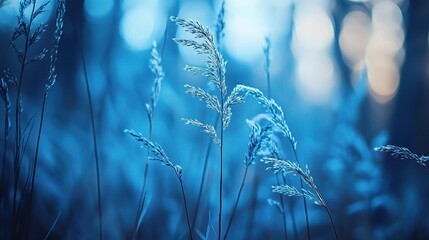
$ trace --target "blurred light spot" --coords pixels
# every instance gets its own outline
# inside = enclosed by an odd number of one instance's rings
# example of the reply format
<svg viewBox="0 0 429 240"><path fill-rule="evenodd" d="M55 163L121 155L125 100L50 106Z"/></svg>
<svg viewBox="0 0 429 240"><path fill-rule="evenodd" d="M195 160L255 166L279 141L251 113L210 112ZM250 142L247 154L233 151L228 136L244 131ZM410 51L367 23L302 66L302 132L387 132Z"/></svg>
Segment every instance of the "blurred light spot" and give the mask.
<svg viewBox="0 0 429 240"><path fill-rule="evenodd" d="M114 1L112 0L85 0L84 3L84 9L86 13L86 14L90 20L98 20L102 18L107 16L112 10L113 9Z"/></svg>
<svg viewBox="0 0 429 240"><path fill-rule="evenodd" d="M293 45L295 50L318 50L328 48L332 44L334 37L333 25L330 17L327 12L323 7L313 4L298 4L296 8L295 17L295 31L293 37Z"/></svg>
<svg viewBox="0 0 429 240"><path fill-rule="evenodd" d="M152 1L145 1L134 6L126 10L120 22L120 35L130 47L132 49L138 51L148 49L150 48L153 40L156 40L157 34L156 33L160 31L159 25L164 23L166 19L162 19L162 15L159 11L156 4ZM155 22L157 22L156 28L155 30Z"/></svg>
<svg viewBox="0 0 429 240"><path fill-rule="evenodd" d="M398 66L393 61L389 61L383 60L385 61L380 61L372 62L368 67L368 79L372 97L379 103L384 103L392 99L397 91L399 84L399 80L400 78Z"/></svg>
<svg viewBox="0 0 429 240"><path fill-rule="evenodd" d="M365 52L367 45L371 32L371 23L370 19L368 15L361 11L353 11L348 13L344 19L342 24L342 28L340 33L340 37L339 41L341 50L350 68L354 68L358 65L361 65L365 58Z"/></svg>
<svg viewBox="0 0 429 240"><path fill-rule="evenodd" d="M208 4L204 1L197 2L183 2L177 16L181 18L198 20L200 22L205 26L212 27L214 22L214 15L212 10ZM181 55L187 64L201 65L201 61L202 59L200 55L197 55L193 49L189 47L184 47L179 44L178 48ZM186 38L188 39L194 37L189 33L184 31L184 29L178 26L176 36L178 38ZM195 11L196 8L199 11ZM211 32L214 34L214 31Z"/></svg>
<svg viewBox="0 0 429 240"><path fill-rule="evenodd" d="M257 64L263 59L262 48L264 41L264 36L270 35L272 41L284 40L285 34L289 33L291 25L291 2L282 0L269 1L259 0L237 0L226 2L226 13L225 39L222 45L225 49L233 58L246 64ZM281 51L284 46L280 44L276 51Z"/></svg>
<svg viewBox="0 0 429 240"><path fill-rule="evenodd" d="M310 55L303 55L298 58L297 77L297 88L302 97L307 100L315 104L321 105L325 104L331 100L334 96L335 90L337 86L334 75L334 65L331 58L330 58L324 54L318 54L316 55L312 54Z"/></svg>
<svg viewBox="0 0 429 240"><path fill-rule="evenodd" d="M396 4L390 1L383 1L375 4L372 10L372 35L366 51L366 62L368 70L369 86L371 95L377 102L382 103L388 102L390 100L395 96L398 88L400 79L399 68L402 63L404 55L403 45L404 39L404 33L402 25L402 12Z"/></svg>
<svg viewBox="0 0 429 240"><path fill-rule="evenodd" d="M402 14L400 8L394 3L390 1L381 1L377 3L373 6L372 13L372 20L375 27L379 27L381 29L388 29L395 26L400 26L402 23Z"/></svg>

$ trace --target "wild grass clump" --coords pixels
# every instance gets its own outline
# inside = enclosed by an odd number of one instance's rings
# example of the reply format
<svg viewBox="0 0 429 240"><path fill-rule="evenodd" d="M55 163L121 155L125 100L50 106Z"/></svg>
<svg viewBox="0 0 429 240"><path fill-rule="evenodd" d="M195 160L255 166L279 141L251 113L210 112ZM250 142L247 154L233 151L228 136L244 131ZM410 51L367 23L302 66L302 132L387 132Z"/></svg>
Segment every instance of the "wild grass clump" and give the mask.
<svg viewBox="0 0 429 240"><path fill-rule="evenodd" d="M147 139L140 133L136 132L132 130L125 129L124 132L127 133L140 143L142 143L142 147L146 148L149 152L151 156L149 159L158 161L162 164L173 169L180 183L183 199L185 210L186 217L190 238L193 239L193 237L190 223L187 202L182 180L182 168L180 165L176 165L172 163L167 155L160 145L152 142Z"/></svg>

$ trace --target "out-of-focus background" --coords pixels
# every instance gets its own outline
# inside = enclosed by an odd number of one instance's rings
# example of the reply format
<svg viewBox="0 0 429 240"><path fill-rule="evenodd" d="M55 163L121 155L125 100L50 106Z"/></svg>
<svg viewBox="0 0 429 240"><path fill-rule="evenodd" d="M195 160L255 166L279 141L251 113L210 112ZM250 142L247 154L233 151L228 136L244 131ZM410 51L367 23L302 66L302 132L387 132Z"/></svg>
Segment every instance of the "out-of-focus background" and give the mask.
<svg viewBox="0 0 429 240"><path fill-rule="evenodd" d="M225 0L224 35L218 46L227 62L227 84L229 92L237 83L255 87L268 94L263 47L267 36L271 41L271 95L282 108L289 126L298 143L297 151L302 163L308 164L315 182L331 210L339 236L344 239L429 239L428 207L429 195L429 171L413 161L396 159L373 151L374 147L386 144L403 146L420 155L429 155L429 2L404 0ZM154 115L152 139L160 144L173 162L183 167L183 180L191 218L194 216L207 149L210 143L209 136L194 127L185 125L181 118L195 118L213 125L216 115L203 104L185 93L184 83L211 89L207 79L182 70L186 64L202 65L202 58L190 49L178 46L171 38L191 37L167 18L171 16L197 20L215 32L217 15L221 7L221 0L93 0L77 1L67 0L64 21L64 32L60 43L57 67L58 78L47 98L34 193L31 239L44 238L58 216L50 235L52 239L95 239L98 235L97 190L91 120L81 53L85 59L93 102L100 168L104 235L106 239L126 239L131 237L143 176L147 151L122 131L127 128L137 130L147 136L149 127L145 104L150 98L153 76L148 66L153 41L157 42L165 75ZM282 215L269 202L279 199L278 194L271 192L271 186L276 184L276 177L257 160L249 169L248 178L229 234L229 239L284 239ZM147 187L147 208L137 239L180 239L188 237L180 187L174 172L157 162L150 162ZM230 127L225 131L224 158L224 230L230 216L244 170L243 160L246 153L250 130L245 121L263 113L263 108L251 98L234 108ZM28 64L25 69L22 88L22 123L30 122L27 133L32 129L23 160L23 171L17 189L25 187L28 166L34 159L44 88L49 72L49 56L43 60ZM210 232L210 238L216 238L218 206L219 149L212 145L208 162L208 170L195 227L194 237ZM10 44L13 33L18 24L19 0L7 0L0 6L0 68L19 77L20 65ZM0 229L6 237L11 225L10 199L13 192L12 170L14 131L11 130L4 169L6 181L2 184ZM285 197L288 239L303 239L307 237L302 198ZM333 239L331 225L324 208L309 203L309 221L312 239ZM49 25L39 41L31 48L30 55L52 47L55 18L56 1L51 1L44 12L33 21L34 26L45 22ZM285 140L279 135L281 158L294 160L293 153ZM14 124L16 89L9 87L13 105L11 119ZM289 183L298 187L297 177L290 176ZM5 135L3 119L0 126L0 137ZM23 208L20 216L25 220L27 209ZM0 115L4 120L5 109L2 103ZM38 0L36 6L45 2Z"/></svg>

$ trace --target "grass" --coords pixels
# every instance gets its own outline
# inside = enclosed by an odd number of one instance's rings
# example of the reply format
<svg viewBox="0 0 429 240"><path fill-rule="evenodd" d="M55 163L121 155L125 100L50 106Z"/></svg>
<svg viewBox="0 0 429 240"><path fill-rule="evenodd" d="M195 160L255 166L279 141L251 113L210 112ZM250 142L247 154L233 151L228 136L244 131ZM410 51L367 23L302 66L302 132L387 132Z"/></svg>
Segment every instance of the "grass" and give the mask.
<svg viewBox="0 0 429 240"><path fill-rule="evenodd" d="M44 117L46 102L48 95L49 91L55 83L57 78L56 65L58 57L59 45L63 31L63 20L65 12L65 0L59 0L58 3L56 13L56 22L54 36L54 41L53 46L50 57L50 61L49 74L47 82L45 86L45 91L43 97L41 109L41 116L40 121L37 138L35 157L33 162L30 193L29 208L29 214L28 221L31 223L32 212L33 198L35 183L35 179L37 167L39 153L39 149ZM31 230L31 224L28 223L27 239Z"/></svg>
<svg viewBox="0 0 429 240"><path fill-rule="evenodd" d="M149 67L154 75L154 81L152 86L151 97L149 101L145 106L146 107L149 124L148 136L149 136L148 140L150 141L152 140L152 136L154 112L156 105L158 101L161 88L161 82L164 77L164 72L161 63L161 57L158 52L156 42L153 42L150 61ZM145 167L142 187L139 200L139 204L134 223L132 239L135 239L139 228L139 223L141 218L144 207L144 201L146 194L146 186L147 178L149 167L149 153L148 151Z"/></svg>
<svg viewBox="0 0 429 240"><path fill-rule="evenodd" d="M147 148L151 155L151 160L155 160L160 162L164 165L173 169L180 183L185 211L186 219L190 237L190 239L193 239L193 236L189 218L189 214L187 202L182 179L182 168L180 165L176 165L172 163L161 146L156 143L154 143L145 138L141 133L136 132L132 130L125 129L124 132L129 134L131 136L137 141L142 143L145 148Z"/></svg>
<svg viewBox="0 0 429 240"><path fill-rule="evenodd" d="M399 147L394 145L388 145L384 146L381 146L374 148L375 151L387 153L396 158L406 160L412 160L419 164L427 169L428 169L428 167L426 163L429 162L429 156L422 155L420 156L412 152L407 148L403 147Z"/></svg>
<svg viewBox="0 0 429 240"><path fill-rule="evenodd" d="M224 34L225 20L225 1L222 1L218 16L215 35L198 21L171 17L172 21L190 33L192 37L188 39L174 39L178 44L192 48L196 54L204 57L203 66L186 66L185 70L208 78L209 82L217 88L215 94L202 87L186 84L184 92L205 103L206 107L216 113L216 119L212 125L199 120L199 116L183 119L185 124L196 126L211 137L207 147L200 181L192 185L198 193L193 219L190 215L190 205L185 191L182 167L173 163L159 144L153 142L154 114L159 95L164 74L156 44L153 45L149 67L154 76L150 99L145 105L149 124L147 138L140 133L132 130L124 131L144 146L147 151L142 185L134 221L132 227L132 239L136 239L147 205L147 182L151 161L157 161L173 170L179 182L181 195L177 198L183 205L186 222L186 238L193 239L196 233L203 239L208 239L213 231L218 239L236 238L243 228L247 231L245 239L253 238L251 230L254 222L261 223L261 217L255 209L259 207L258 180L262 173L257 169L255 178L250 179L249 168L253 164L260 158L275 174L277 182L271 189L276 194L277 201L270 199L269 204L281 213L284 238L288 238L287 217L291 216L295 238L303 238L298 233L292 209L286 202L286 197L301 197L304 203L307 239L311 239L307 205L308 201L324 208L328 216L335 238L339 239L332 213L314 180L307 165L301 165L297 150L297 143L286 122L283 110L272 97L270 66L271 41L266 37L264 50L267 97L258 89L242 85L235 86L231 92L227 92L226 61L219 48ZM61 0L58 8L54 44L51 54L48 81L45 86L42 102L35 149L34 161L30 161L28 171L25 165L24 153L29 145L31 150L32 125L36 123L36 114L28 121L24 121L22 115L22 100L25 96L21 92L27 65L32 62L42 60L48 51L43 50L30 59L30 47L37 42L46 26L33 27L31 22L44 10L36 7L36 1L23 1L20 11L19 26L15 31L11 45L17 54L20 65L18 79L5 73L1 80L1 94L5 109L4 147L3 151L0 201L2 205L7 199L3 193L7 175L9 134L11 129L10 116L12 109L10 91L16 91L15 116L15 133L13 159L13 190L11 211L13 215L10 223L1 224L1 237L5 237L3 233L5 224L11 224L11 239L32 238L31 226L36 224L32 216L33 206L33 195L38 195L43 193L35 183L39 159L39 150L45 146L41 143L44 137L43 128L46 124L45 113L49 91L56 81L56 66L59 42L61 38L65 1ZM235 165L226 165L226 155L225 132L231 121L233 105L244 102L247 96L252 96L263 107L267 117L265 122L256 120L247 122L251 129L247 151L244 157L244 169L234 169ZM82 38L78 34L81 62L83 67L86 92L88 99L97 183L98 239L108 238L108 228L103 229L109 222L103 218L100 160L94 106L82 42ZM376 151L385 152L396 158L413 160L427 169L428 156L418 156L407 148L391 145L376 147ZM210 215L211 210L200 207L205 188L215 188L219 182L219 189L214 189L220 196L214 201L219 210L215 231ZM219 147L219 159L215 159L219 170L219 176L214 183L208 180L207 173L213 145ZM275 137L277 133L285 137L293 152L292 160L284 160L286 156L281 157ZM249 180L254 180L251 201L240 212L244 196L243 192ZM53 232L60 220L66 219L60 210L44 238L56 237ZM199 211L209 214L204 237L199 228ZM181 224L162 218L164 213L158 211L166 226L162 226L162 231L179 226L177 231L183 231ZM172 200L156 199L168 203L167 210L171 209L174 214L178 211ZM297 176L301 184L292 185L287 178L292 175ZM19 49L15 41L20 37L25 38L23 48ZM237 187L224 170L238 178ZM30 8L30 19L23 18L23 13L26 8ZM226 189L232 189L233 199L227 199ZM238 215L248 222L239 226ZM175 131L164 130L176 138ZM270 233L263 236L268 238L278 233ZM144 237L158 237L148 236L145 231ZM154 226L149 224L144 229ZM209 202L210 209L214 203ZM231 206L231 212L226 211ZM325 236L314 235L318 238ZM289 214L285 211L289 207ZM51 222L55 216L49 218Z"/></svg>

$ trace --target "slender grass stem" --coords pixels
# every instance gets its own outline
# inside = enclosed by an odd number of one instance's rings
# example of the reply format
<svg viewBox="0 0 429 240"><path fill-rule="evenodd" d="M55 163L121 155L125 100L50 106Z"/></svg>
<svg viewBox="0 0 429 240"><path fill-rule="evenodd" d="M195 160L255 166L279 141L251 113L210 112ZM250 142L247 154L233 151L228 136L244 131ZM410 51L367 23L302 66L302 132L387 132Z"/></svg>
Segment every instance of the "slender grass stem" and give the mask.
<svg viewBox="0 0 429 240"><path fill-rule="evenodd" d="M179 179L181 187L182 194L184 203L186 216L188 228L191 240L193 240L192 230L191 227L189 217L188 207L187 204L186 197L183 185L183 182L181 177L179 177Z"/></svg>
<svg viewBox="0 0 429 240"><path fill-rule="evenodd" d="M338 237L334 222L333 223L333 219L330 211L328 207L326 205L325 208L329 216L332 227L335 234L336 240L339 240L339 237Z"/></svg>
<svg viewBox="0 0 429 240"><path fill-rule="evenodd" d="M58 214L56 218L51 226L51 227L48 232L44 238L44 240L47 240L51 234L53 230L57 224L61 216L62 212L62 209Z"/></svg>
<svg viewBox="0 0 429 240"><path fill-rule="evenodd" d="M289 203L288 205L289 211L291 215L292 225L294 236L295 239L297 235L297 229L296 225L295 214L291 206L290 205ZM287 180L285 176L285 175L282 174L282 179L284 184L287 184ZM286 219L287 215L286 217L285 206L283 209L285 216L284 216ZM280 196L284 197L281 193Z"/></svg>
<svg viewBox="0 0 429 240"><path fill-rule="evenodd" d="M241 195L242 191L244 187L247 176L248 170L248 165L246 165L244 174L242 180L237 197L234 204L230 219L229 220L225 234L223 238L224 240L226 239L229 232L231 226L236 213L236 211Z"/></svg>
<svg viewBox="0 0 429 240"><path fill-rule="evenodd" d="M145 197L146 193L146 185L148 172L149 166L149 153L150 151L148 149L147 154L143 180L142 187L139 199L139 204L137 212L133 229L133 234L132 239L135 239L136 236L139 228L139 220L144 207L144 205L143 201ZM153 118L153 114L148 113L149 125L149 133L148 137L149 141L152 141Z"/></svg>
<svg viewBox="0 0 429 240"><path fill-rule="evenodd" d="M15 231L17 230L16 213L17 212L16 205L16 201L19 176L20 168L20 153L21 131L21 92L24 73L26 63L30 37L31 27L35 10L36 4L36 0L34 0L32 6L31 15L28 26L28 30L25 41L24 52L20 68L20 74L18 82L16 102L15 109L16 107L15 126L16 133L15 138L15 147L14 170L14 192L13 197L12 230L12 236L15 236Z"/></svg>
<svg viewBox="0 0 429 240"><path fill-rule="evenodd" d="M94 114L93 105L89 83L86 64L83 52L82 46L80 46L81 59L83 65L85 80L88 99L89 103L89 107L91 119L92 132L93 138L94 150L96 170L97 186L98 209L99 227L99 239L102 240L103 238L103 228L102 205L101 190L100 171L97 141Z"/></svg>
<svg viewBox="0 0 429 240"><path fill-rule="evenodd" d="M209 139L209 141L206 152L204 160L203 175L202 173L200 184L198 196L197 200L196 207L193 218L191 227L194 229L196 220L197 220L199 209L200 204L203 191L205 183L207 170L208 166L208 161L213 143L212 139ZM216 114L216 116L213 127L214 126L215 128L218 124L220 116L219 114Z"/></svg>
<svg viewBox="0 0 429 240"><path fill-rule="evenodd" d="M220 142L220 170L219 189L219 204L218 231L218 240L222 239L221 238L222 232L221 233L222 227L222 198L223 178L223 148L224 128L223 114L224 110L224 97L221 93L221 108L222 106L221 113L221 123Z"/></svg>
<svg viewBox="0 0 429 240"><path fill-rule="evenodd" d="M247 219L246 228L249 231L245 231L245 234L244 239L248 240L252 240L254 226L255 214L257 207L258 190L259 186L259 176L255 173L253 182L252 189L252 194L249 212L249 216ZM257 168L255 171L256 172Z"/></svg>
<svg viewBox="0 0 429 240"><path fill-rule="evenodd" d="M36 174L37 166L39 151L40 141L43 124L45 108L46 101L48 92L45 92L43 99L41 112L41 116L38 133L37 139L35 156L32 168L32 172L30 193L29 200L29 215L28 220L29 222L27 232L27 238L29 237L29 233L31 230L31 220L32 214L33 198L35 183L35 178Z"/></svg>
<svg viewBox="0 0 429 240"><path fill-rule="evenodd" d="M286 217L285 205L284 196L281 194L279 194L279 197L280 203L282 207L282 218L283 222L284 238L286 240L288 239L287 230L287 224ZM280 180L277 174L276 177L277 185L280 185ZM284 180L283 183L285 182Z"/></svg>
<svg viewBox="0 0 429 240"><path fill-rule="evenodd" d="M307 236L309 240L311 239L310 229L309 225L308 210L306 198L303 198L304 207L306 220L307 232ZM294 154L295 158L298 164L300 164L300 163L296 150L294 146L294 144L289 138ZM300 184L302 190L304 187L302 178L300 178Z"/></svg>

